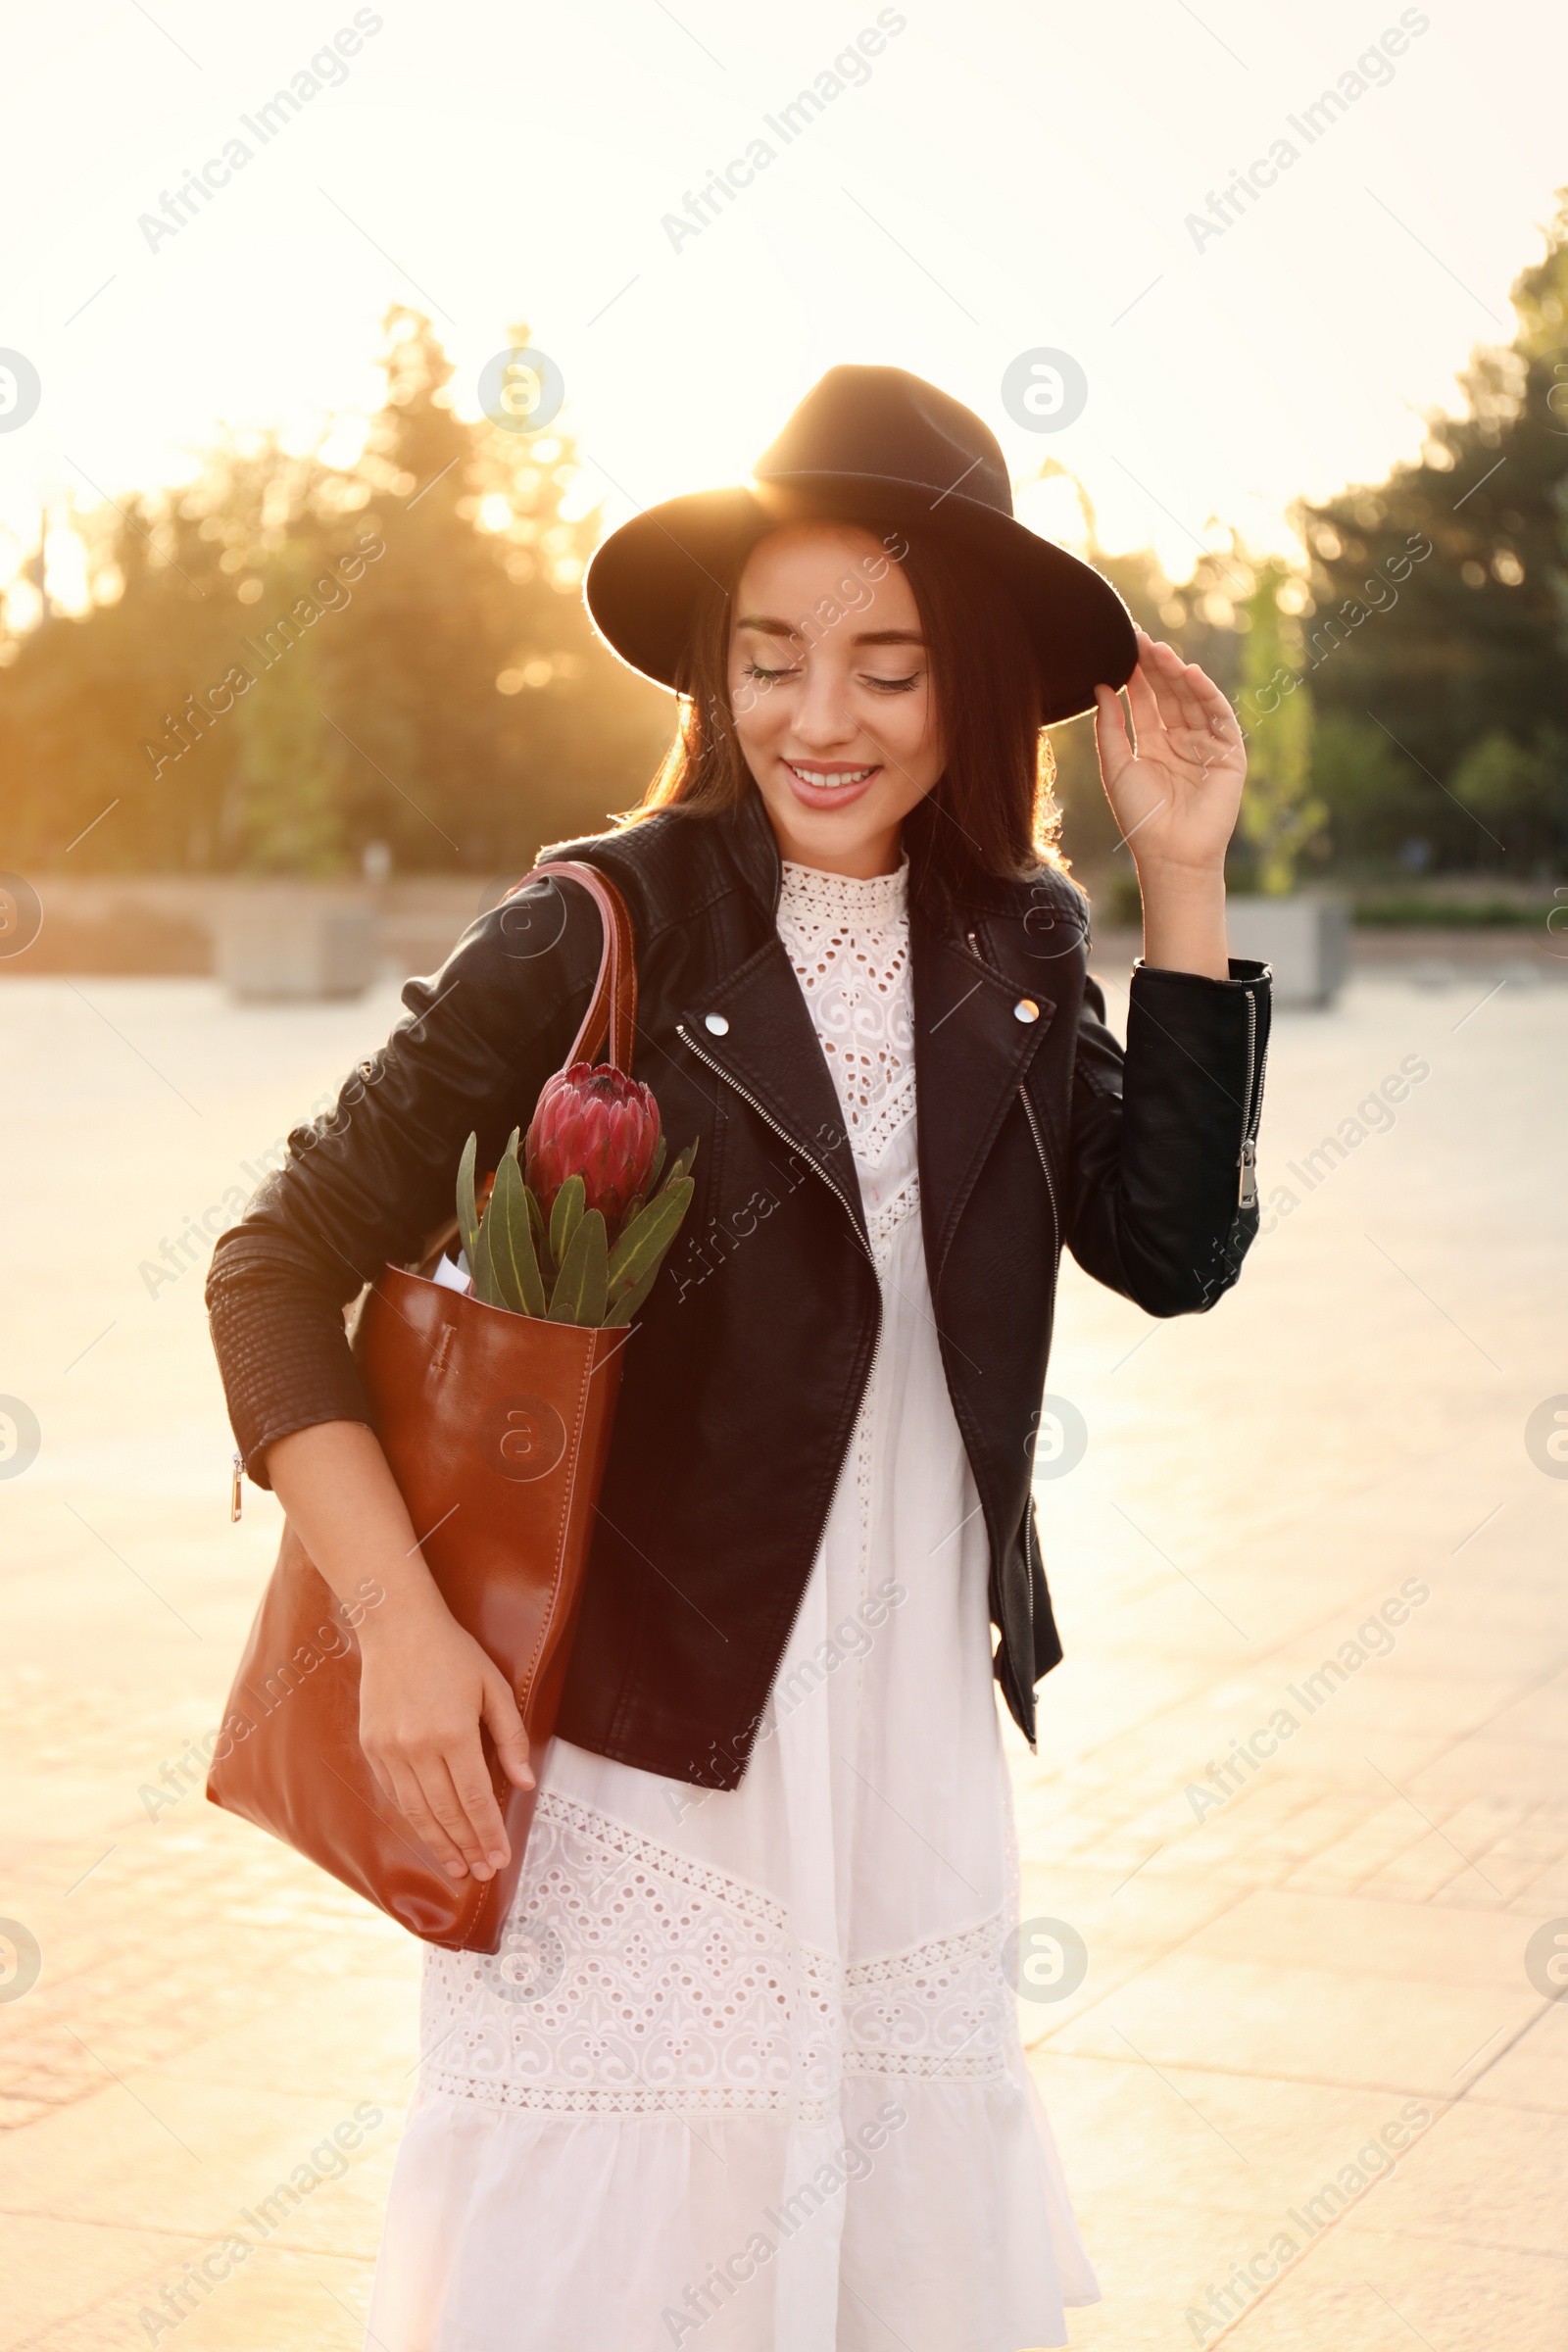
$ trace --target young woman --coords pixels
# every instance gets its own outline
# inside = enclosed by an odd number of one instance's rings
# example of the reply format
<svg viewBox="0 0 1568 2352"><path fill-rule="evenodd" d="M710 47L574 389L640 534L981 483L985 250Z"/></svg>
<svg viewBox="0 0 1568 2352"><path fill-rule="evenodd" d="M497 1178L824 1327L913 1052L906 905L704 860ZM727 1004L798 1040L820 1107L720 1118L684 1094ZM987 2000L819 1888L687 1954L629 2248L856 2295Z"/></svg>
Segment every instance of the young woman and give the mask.
<svg viewBox="0 0 1568 2352"><path fill-rule="evenodd" d="M810 393L745 489L671 502L612 536L590 570L589 606L615 651L682 696L676 748L634 819L572 849L616 879L635 917L641 996L636 1072L656 1090L673 1149L699 1138L697 1200L634 1336L558 1740L530 1760L510 1688L442 1603L367 1416L343 1335L344 1303L443 1222L468 1130L493 1160L570 1043L598 960L598 916L576 886L538 885L473 926L439 975L405 990L410 1018L218 1249L210 1288L216 1340L250 1475L274 1487L326 1579L346 1593L371 1573L387 1597L363 1626L362 1740L383 1787L454 1877L490 1875L507 1857L479 1738L541 1795L502 1953L426 1955L422 2072L395 2178L368 2341L385 2352L1004 2352L1066 2341L1062 2308L1098 2297L1015 2023L1016 1874L994 1683L1032 1742L1036 1681L1059 1659L1029 1490L1059 1250L1158 1316L1203 1309L1233 1282L1257 1223L1251 1170L1268 1020L1267 974L1226 960L1222 869L1244 775L1239 728L1211 682L1134 629L1106 582L1015 522L999 445L971 413L900 370L845 368ZM1085 969L1086 904L1052 848L1046 724L1093 706L1109 801L1141 874L1146 956L1134 974L1125 1056Z"/></svg>

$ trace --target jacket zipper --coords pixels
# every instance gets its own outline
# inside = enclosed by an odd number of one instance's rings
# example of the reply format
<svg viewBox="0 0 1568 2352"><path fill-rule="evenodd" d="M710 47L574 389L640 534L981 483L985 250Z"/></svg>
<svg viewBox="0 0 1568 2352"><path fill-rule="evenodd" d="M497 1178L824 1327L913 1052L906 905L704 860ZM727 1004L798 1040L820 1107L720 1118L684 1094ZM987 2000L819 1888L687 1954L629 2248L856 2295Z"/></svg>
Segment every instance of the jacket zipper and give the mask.
<svg viewBox="0 0 1568 2352"><path fill-rule="evenodd" d="M1036 1112L1024 1080L1018 1091L1045 1180L1053 1213L1054 1253L1054 1281L1058 1272L1064 1238L1058 1200L1048 1152ZM1034 1537L1032 1488L1030 1501L1025 1510L1026 1557L1032 1577ZM1016 1697L1023 1712L1033 1716L1033 1683L1026 1690L1009 1693L1009 1704ZM966 936L971 953L979 959L977 934L971 930ZM1009 1651L1006 1664L1016 1680L1015 1670ZM1031 1752L1037 1752L1035 1737L1031 1735L1029 1740Z"/></svg>
<svg viewBox="0 0 1568 2352"><path fill-rule="evenodd" d="M1063 1240L1059 1206L1048 1153L1035 1109L1029 1097L1026 1083L1019 1086L1019 1095L1041 1163L1053 1210L1055 1266L1058 1270Z"/></svg>
<svg viewBox="0 0 1568 2352"><path fill-rule="evenodd" d="M792 1152L801 1152L801 1147L754 1096L699 1046L681 1022L675 1032L700 1060L745 1101ZM878 1318L873 1348L849 1437L843 1453L823 1522L824 1529L836 1503L854 1449L859 1413L871 1390L880 1353L882 1327L880 1277L877 1277ZM843 1188L803 1151L801 1154L834 1194L849 1215L853 1233L876 1275L875 1259ZM808 1578L790 1621L779 1655L782 1662L802 1613L809 1585Z"/></svg>
<svg viewBox="0 0 1568 2352"><path fill-rule="evenodd" d="M1246 997L1248 1020L1247 1077L1244 1092L1244 1129L1239 1157L1239 1206L1244 1209L1256 1208L1258 1198L1256 1175L1256 1133L1260 1117L1263 1070L1256 1068L1256 999L1250 988ZM1254 1076L1257 1082L1254 1094Z"/></svg>
<svg viewBox="0 0 1568 2352"><path fill-rule="evenodd" d="M848 1196L837 1182L802 1150L800 1145L750 1092L699 1046L683 1023L678 1023L676 1033L697 1057L747 1102L791 1151L801 1154L840 1200L850 1218L855 1238L874 1269L874 1256L863 1235Z"/></svg>
<svg viewBox="0 0 1568 2352"><path fill-rule="evenodd" d="M1019 1087L1019 1095L1040 1160L1052 1205L1054 1233L1054 1267L1058 1275L1063 1237L1058 1201L1047 1150L1036 1111L1028 1095L1026 1082ZM1026 1555L1032 1577L1036 1535L1034 1523L1033 1490L1032 1481L1030 1498L1025 1510ZM1033 1687L1032 1682L1025 1696L1025 1711L1033 1713ZM1035 1736L1030 1735L1031 1752L1037 1752ZM1013 1665L1009 1654L1009 1669Z"/></svg>

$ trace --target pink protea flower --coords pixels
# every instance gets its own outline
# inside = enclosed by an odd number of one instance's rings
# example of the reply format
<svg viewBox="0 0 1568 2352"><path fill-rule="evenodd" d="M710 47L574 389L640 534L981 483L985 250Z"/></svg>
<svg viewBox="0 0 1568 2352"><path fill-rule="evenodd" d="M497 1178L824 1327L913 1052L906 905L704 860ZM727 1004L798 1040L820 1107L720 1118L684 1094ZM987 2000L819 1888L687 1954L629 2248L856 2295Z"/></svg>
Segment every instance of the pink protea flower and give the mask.
<svg viewBox="0 0 1568 2352"><path fill-rule="evenodd" d="M560 1186L573 1174L583 1177L587 1208L599 1208L605 1216L612 1242L632 1200L647 1188L661 1133L660 1109L650 1089L612 1066L577 1063L550 1080L541 1094L526 1139L526 1179L547 1220Z"/></svg>

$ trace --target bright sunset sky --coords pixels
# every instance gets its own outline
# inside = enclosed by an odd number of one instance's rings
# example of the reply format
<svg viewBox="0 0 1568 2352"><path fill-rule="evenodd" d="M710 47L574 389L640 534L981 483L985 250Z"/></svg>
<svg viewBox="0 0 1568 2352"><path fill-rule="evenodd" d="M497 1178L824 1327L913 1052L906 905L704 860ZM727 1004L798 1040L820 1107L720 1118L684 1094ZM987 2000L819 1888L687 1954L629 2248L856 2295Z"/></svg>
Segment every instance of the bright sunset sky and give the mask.
<svg viewBox="0 0 1568 2352"><path fill-rule="evenodd" d="M1224 0L997 1L836 0L754 10L710 0L602 0L580 7L386 5L358 11L359 50L265 144L241 125L357 19L351 0L276 0L261 11L175 0L84 0L12 17L0 124L8 233L0 262L0 347L22 351L42 381L36 414L0 439L0 525L35 533L38 509L172 476L221 419L310 432L332 414L375 405L377 319L390 298L422 303L447 340L469 414L480 368L520 317L564 371L566 410L611 520L678 489L741 477L810 381L839 359L890 361L924 373L979 410L1000 433L1018 483L1053 457L1082 475L1110 547L1152 542L1180 576L1213 515L1278 542L1289 498L1373 477L1420 446L1422 410L1455 403L1454 374L1477 342L1509 335L1509 278L1534 257L1567 168L1568 16L1540 0L1324 1L1310 12ZM1001 381L1021 352L1068 352L1088 383L1084 413L1063 431L1032 432L1006 415ZM1186 220L1283 137L1298 152L1248 209L1199 245ZM238 136L252 155L178 230L150 240L139 220ZM663 218L760 138L774 156L702 229L673 241ZM865 33L841 92L788 141L765 125ZM1391 32L1360 95L1310 140L1289 125ZM1038 485L1020 504L1039 528L1076 536L1076 508ZM0 580L25 550L0 534Z"/></svg>

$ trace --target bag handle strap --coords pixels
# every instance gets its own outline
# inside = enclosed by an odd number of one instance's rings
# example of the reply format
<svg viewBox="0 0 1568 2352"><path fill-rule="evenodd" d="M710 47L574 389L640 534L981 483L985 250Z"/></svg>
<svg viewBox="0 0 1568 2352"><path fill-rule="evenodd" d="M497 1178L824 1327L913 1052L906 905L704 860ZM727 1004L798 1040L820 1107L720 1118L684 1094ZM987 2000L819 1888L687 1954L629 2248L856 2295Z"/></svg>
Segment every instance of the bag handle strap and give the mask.
<svg viewBox="0 0 1568 2352"><path fill-rule="evenodd" d="M588 1010L562 1067L595 1059L608 1035L610 1063L629 1075L636 1034L637 995L633 928L630 913L616 885L587 861L555 860L542 863L509 889L502 904L536 882L561 877L578 883L595 903L603 919L604 937L600 965ZM427 1274L459 1232L455 1217L427 1238L421 1257L413 1263L416 1271Z"/></svg>
<svg viewBox="0 0 1568 2352"><path fill-rule="evenodd" d="M608 1059L612 1065L629 1074L633 1057L637 1012L637 986L632 920L617 886L593 865L579 859L549 860L535 867L506 894L509 899L537 882L559 877L577 883L593 900L603 920L604 938L599 969L590 1004L564 1066L596 1059L608 1037Z"/></svg>

